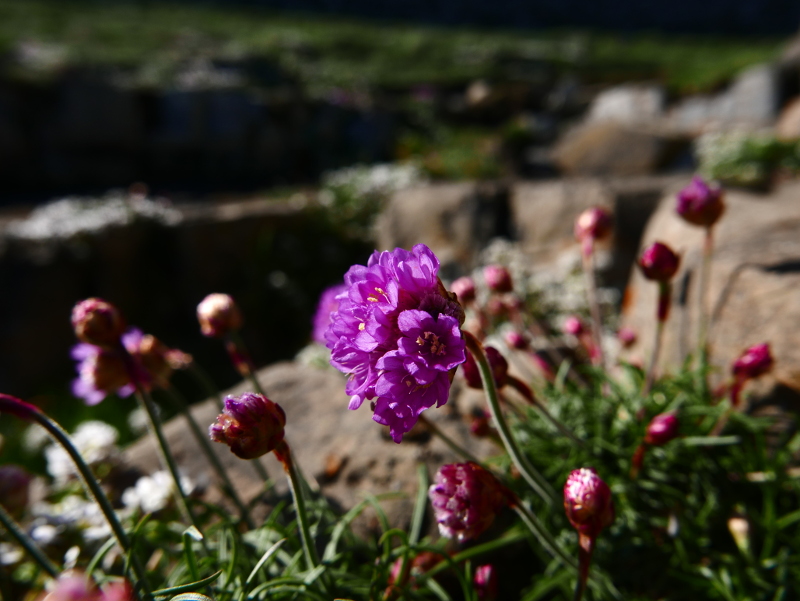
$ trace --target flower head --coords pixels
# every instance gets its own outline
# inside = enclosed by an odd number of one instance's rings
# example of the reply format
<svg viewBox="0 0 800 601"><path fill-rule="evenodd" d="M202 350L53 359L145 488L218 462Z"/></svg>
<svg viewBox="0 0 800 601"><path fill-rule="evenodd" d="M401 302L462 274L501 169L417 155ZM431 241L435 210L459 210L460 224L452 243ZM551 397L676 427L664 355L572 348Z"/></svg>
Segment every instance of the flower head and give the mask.
<svg viewBox="0 0 800 601"><path fill-rule="evenodd" d="M743 352L735 361L732 367L733 375L738 378L747 379L755 378L769 372L774 364L774 360L771 354L769 343L762 343L750 347Z"/></svg>
<svg viewBox="0 0 800 601"><path fill-rule="evenodd" d="M475 571L473 581L479 601L492 601L497 598L498 590L498 579L497 570L493 564L485 564L478 567Z"/></svg>
<svg viewBox="0 0 800 601"><path fill-rule="evenodd" d="M645 442L650 445L655 446L663 446L678 436L680 424L677 415L673 413L665 413L657 415L653 418L647 427L645 437Z"/></svg>
<svg viewBox="0 0 800 601"><path fill-rule="evenodd" d="M660 242L655 242L644 250L641 255L639 261L639 265L645 277L658 282L667 282L674 276L678 269L680 261L680 257L668 246Z"/></svg>
<svg viewBox="0 0 800 601"><path fill-rule="evenodd" d="M593 468L581 468L570 473L564 488L564 506L567 517L572 525L581 534L594 539L602 530L614 521L614 507L610 489Z"/></svg>
<svg viewBox="0 0 800 601"><path fill-rule="evenodd" d="M428 489L441 535L450 538L455 538L460 542L475 538L489 528L497 514L506 506L515 503L513 493L498 481L493 474L473 462L443 465L436 474L435 483Z"/></svg>
<svg viewBox="0 0 800 601"><path fill-rule="evenodd" d="M29 485L33 478L26 470L19 466L11 464L0 465L0 503L10 514L16 514L24 510L28 503L29 494Z"/></svg>
<svg viewBox="0 0 800 601"><path fill-rule="evenodd" d="M484 279L489 289L494 292L503 293L513 291L513 282L510 274L507 268L501 265L493 265L484 266L483 273Z"/></svg>
<svg viewBox="0 0 800 601"><path fill-rule="evenodd" d="M331 323L332 313L338 309L339 303L339 295L348 289L344 283L326 288L321 295L317 307L313 320L313 328L312 337L315 342L323 345L327 343L326 334Z"/></svg>
<svg viewBox="0 0 800 601"><path fill-rule="evenodd" d="M695 176L689 185L682 189L677 196L676 212L687 222L699 226L710 227L720 218L724 211L723 190L719 187L711 187L700 176Z"/></svg>
<svg viewBox="0 0 800 601"><path fill-rule="evenodd" d="M245 393L238 398L231 396L225 397L223 413L217 417L217 422L209 427L210 440L227 444L235 455L244 459L254 459L274 450L284 439L285 414L281 407L263 395L254 393Z"/></svg>
<svg viewBox="0 0 800 601"><path fill-rule="evenodd" d="M464 312L454 295L445 290L438 277L439 261L427 246L421 244L408 251L401 249L373 253L366 266L354 265L345 276L345 290L338 295L339 307L330 314L330 325L324 336L331 353L331 364L350 377L345 390L351 397L349 409L357 409L366 399L374 400L374 420L389 427L394 440L398 443L416 422L420 413L429 407L442 405L447 401L450 385L449 372L465 359L465 345L460 335Z"/></svg>
<svg viewBox="0 0 800 601"><path fill-rule="evenodd" d="M605 239L611 233L612 227L612 219L609 211L601 207L590 207L582 212L575 221L574 230L575 236L578 241L584 244Z"/></svg>
<svg viewBox="0 0 800 601"><path fill-rule="evenodd" d="M243 320L240 310L231 296L221 293L212 293L205 297L197 306L197 317L201 327L201 331L204 336L216 338L222 338L231 331L235 331L241 328Z"/></svg>
<svg viewBox="0 0 800 601"><path fill-rule="evenodd" d="M460 302L469 302L475 299L476 295L476 289L474 280L470 277L466 276L462 276L451 283L451 291L456 294L457 297Z"/></svg>
<svg viewBox="0 0 800 601"><path fill-rule="evenodd" d="M83 342L104 347L112 347L117 345L125 327L125 321L121 313L114 305L98 298L88 298L76 304L72 310L71 321L77 338Z"/></svg>
<svg viewBox="0 0 800 601"><path fill-rule="evenodd" d="M508 377L508 362L496 348L487 345L484 349L495 379L495 383L498 389L502 388L506 385ZM471 353L467 353L466 360L463 365L463 372L467 385L472 388L478 389L482 389L483 385L479 369L476 361Z"/></svg>

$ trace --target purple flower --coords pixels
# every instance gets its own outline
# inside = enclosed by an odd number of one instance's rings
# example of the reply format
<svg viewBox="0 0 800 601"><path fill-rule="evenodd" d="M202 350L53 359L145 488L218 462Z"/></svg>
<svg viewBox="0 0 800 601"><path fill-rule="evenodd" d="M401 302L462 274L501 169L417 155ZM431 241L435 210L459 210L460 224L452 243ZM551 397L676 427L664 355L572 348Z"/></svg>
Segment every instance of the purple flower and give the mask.
<svg viewBox="0 0 800 601"><path fill-rule="evenodd" d="M326 288L320 296L315 314L313 318L313 329L312 336L313 340L323 345L327 343L326 333L329 331L329 327L331 323L331 315L339 308L339 295L348 288L344 283Z"/></svg>
<svg viewBox="0 0 800 601"><path fill-rule="evenodd" d="M281 407L263 395L254 393L245 393L239 397L227 396L224 402L224 412L217 417L217 422L209 426L209 435L212 441L224 443L228 445L233 453L242 459L254 459L274 450L284 441L285 414Z"/></svg>
<svg viewBox="0 0 800 601"><path fill-rule="evenodd" d="M502 508L515 502L513 493L498 481L494 475L476 463L468 462L457 464L447 464L441 467L435 476L435 482L429 489L429 497L433 506L440 532L446 538L455 538L460 542L476 538L488 528Z"/></svg>
<svg viewBox="0 0 800 601"><path fill-rule="evenodd" d="M125 328L125 321L119 310L113 305L99 298L88 298L76 304L72 311L71 320L73 328L78 339L86 343L107 347L114 347L119 343L119 339Z"/></svg>
<svg viewBox="0 0 800 601"><path fill-rule="evenodd" d="M374 421L389 426L394 441L399 442L416 422L420 413L427 408L444 404L449 396L450 379L448 373L465 359L465 346L459 330L465 315L454 295L445 290L438 277L439 261L427 246L421 244L408 251L401 249L373 253L366 266L356 264L345 274L343 290L333 298L339 304L329 315L329 325L323 337L331 353L331 364L350 377L345 390L351 397L349 409L357 409L366 400L374 400Z"/></svg>
<svg viewBox="0 0 800 601"><path fill-rule="evenodd" d="M678 194L677 198L676 211L685 221L698 226L710 227L718 220L724 211L723 193L721 188L709 186L701 177L695 175L689 185L682 189Z"/></svg>

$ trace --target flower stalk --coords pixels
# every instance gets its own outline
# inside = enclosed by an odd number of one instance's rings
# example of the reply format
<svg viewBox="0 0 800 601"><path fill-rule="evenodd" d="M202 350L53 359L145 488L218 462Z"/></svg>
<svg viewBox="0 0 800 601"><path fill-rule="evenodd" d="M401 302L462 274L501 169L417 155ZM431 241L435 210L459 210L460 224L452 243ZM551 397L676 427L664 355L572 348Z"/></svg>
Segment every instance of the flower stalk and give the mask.
<svg viewBox="0 0 800 601"><path fill-rule="evenodd" d="M23 529L4 508L0 503L0 522L7 531L17 542L20 546L24 548L27 552L45 572L53 578L57 578L59 574L59 570L51 560L47 557L33 540L27 535Z"/></svg>

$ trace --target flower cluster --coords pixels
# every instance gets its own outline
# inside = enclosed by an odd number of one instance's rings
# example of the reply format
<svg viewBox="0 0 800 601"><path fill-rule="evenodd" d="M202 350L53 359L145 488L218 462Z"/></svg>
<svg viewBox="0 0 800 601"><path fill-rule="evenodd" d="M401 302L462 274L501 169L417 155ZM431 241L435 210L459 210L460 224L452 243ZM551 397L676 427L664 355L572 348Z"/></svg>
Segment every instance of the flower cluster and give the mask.
<svg viewBox="0 0 800 601"><path fill-rule="evenodd" d="M336 297L339 303L337 310L332 313L330 325L325 334L326 345L331 349L331 364L350 377L345 391L351 396L349 409L357 409L366 400L374 400L374 421L389 426L393 440L399 443L425 409L447 403L451 380L450 371L465 360L465 344L461 337L460 327L464 318L463 310L453 294L447 293L438 277L439 261L427 246L419 244L410 251L399 249L373 253L366 266L354 265L345 276L346 289Z"/></svg>

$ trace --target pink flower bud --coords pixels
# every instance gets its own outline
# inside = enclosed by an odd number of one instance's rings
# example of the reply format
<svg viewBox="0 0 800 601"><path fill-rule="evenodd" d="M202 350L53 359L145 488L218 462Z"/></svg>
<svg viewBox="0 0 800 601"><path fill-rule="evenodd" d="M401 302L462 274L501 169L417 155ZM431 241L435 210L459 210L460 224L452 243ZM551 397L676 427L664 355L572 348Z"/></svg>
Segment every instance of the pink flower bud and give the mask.
<svg viewBox="0 0 800 601"><path fill-rule="evenodd" d="M771 354L769 343L762 343L748 348L737 358L732 367L733 375L738 378L745 379L750 379L758 377L770 371L774 363L774 360Z"/></svg>
<svg viewBox="0 0 800 601"><path fill-rule="evenodd" d="M529 346L528 342L522 334L514 330L509 330L505 335L505 341L507 345L511 348L519 350L523 350L528 348Z"/></svg>
<svg viewBox="0 0 800 601"><path fill-rule="evenodd" d="M451 291L456 294L459 302L468 302L475 299L476 294L475 281L470 277L464 276L455 280L451 285Z"/></svg>
<svg viewBox="0 0 800 601"><path fill-rule="evenodd" d="M593 468L581 468L570 473L564 488L564 506L567 517L572 525L579 533L592 539L596 538L603 529L613 523L615 515L613 502L610 489Z"/></svg>
<svg viewBox="0 0 800 601"><path fill-rule="evenodd" d="M81 572L76 570L71 570L63 573L59 576L52 591L41 601L104 601L101 592L90 578Z"/></svg>
<svg viewBox="0 0 800 601"><path fill-rule="evenodd" d="M632 329L628 327L622 327L617 333L617 337L621 344L623 348L628 348L632 346L637 340L637 336L636 332Z"/></svg>
<svg viewBox="0 0 800 601"><path fill-rule="evenodd" d="M403 592L400 586L407 584L413 589L417 589L415 582L416 578L432 569L436 565L445 560L445 555L430 551L422 551L406 562L406 567L405 574L401 573L404 561L404 557L399 557L392 565L388 580L388 586L384 594L384 599L391 599L395 594L399 595Z"/></svg>
<svg viewBox="0 0 800 601"><path fill-rule="evenodd" d="M660 242L655 242L643 251L639 260L639 265L644 275L648 279L666 283L674 276L678 269L681 258L666 245Z"/></svg>
<svg viewBox="0 0 800 601"><path fill-rule="evenodd" d="M720 217L724 211L723 190L718 187L710 187L700 176L695 176L689 185L679 192L677 198L676 211L685 221L698 226L711 227Z"/></svg>
<svg viewBox="0 0 800 601"><path fill-rule="evenodd" d="M645 442L650 445L655 446L663 446L678 436L680 424L677 416L673 413L664 413L656 416L652 419L647 428L645 436Z"/></svg>
<svg viewBox="0 0 800 601"><path fill-rule="evenodd" d="M496 348L489 346L485 346L485 351L494 376L495 383L498 389L503 387L507 384L508 366L508 362ZM477 389L482 389L483 387L481 376L476 360L471 353L466 353L466 361L462 364L463 368L463 373L468 386Z"/></svg>
<svg viewBox="0 0 800 601"><path fill-rule="evenodd" d="M581 319L576 316L569 316L565 321L563 327L563 331L568 334L578 337L585 333L586 333L586 328Z"/></svg>
<svg viewBox="0 0 800 601"><path fill-rule="evenodd" d="M513 284L511 276L508 270L504 266L498 265L487 265L482 272L486 283L490 290L499 293L505 293L513 290Z"/></svg>
<svg viewBox="0 0 800 601"><path fill-rule="evenodd" d="M215 338L222 338L231 331L235 331L241 328L243 319L238 307L232 297L226 294L214 293L205 297L199 304L197 308L197 317L201 327L201 331L204 336Z"/></svg>
<svg viewBox="0 0 800 601"><path fill-rule="evenodd" d="M498 481L495 476L475 462L443 465L436 474L435 483L429 489L429 497L433 506L440 532L446 538L455 538L460 542L476 538L488 528L502 508L515 502L514 494Z"/></svg>
<svg viewBox="0 0 800 601"><path fill-rule="evenodd" d="M575 236L578 241L582 243L589 241L596 241L605 239L611 233L612 227L612 219L608 210L600 207L592 207L583 211L578 217L575 222L574 229Z"/></svg>
<svg viewBox="0 0 800 601"><path fill-rule="evenodd" d="M32 480L32 476L20 466L9 464L4 465L0 465L0 503L10 514L18 514L26 508L29 498L29 485Z"/></svg>
<svg viewBox="0 0 800 601"><path fill-rule="evenodd" d="M481 601L492 601L497 598L498 590L498 578L496 568L491 564L486 564L476 568L473 580L478 599Z"/></svg>
<svg viewBox="0 0 800 601"><path fill-rule="evenodd" d="M99 298L88 298L76 304L72 311L71 320L77 339L87 343L105 347L113 347L118 345L121 336L125 329L125 321L120 312L115 306Z"/></svg>
<svg viewBox="0 0 800 601"><path fill-rule="evenodd" d="M217 422L209 427L210 440L227 444L235 455L244 459L253 459L275 450L284 438L285 414L281 407L261 394L245 393L238 398L231 396L226 397L224 411L217 418Z"/></svg>

